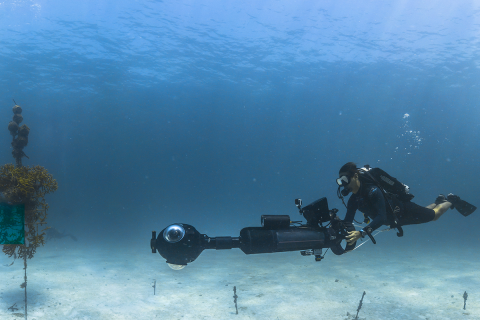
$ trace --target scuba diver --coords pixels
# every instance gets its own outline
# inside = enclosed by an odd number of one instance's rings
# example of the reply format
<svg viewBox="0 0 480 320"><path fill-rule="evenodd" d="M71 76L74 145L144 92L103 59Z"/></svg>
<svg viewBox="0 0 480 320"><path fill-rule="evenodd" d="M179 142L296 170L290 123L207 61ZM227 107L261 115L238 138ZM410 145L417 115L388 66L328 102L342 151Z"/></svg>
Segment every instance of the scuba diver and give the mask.
<svg viewBox="0 0 480 320"><path fill-rule="evenodd" d="M424 207L411 202L414 196L409 193L409 188L379 168L371 168L367 165L363 168L358 168L354 162L348 162L339 169L339 177L336 181L338 185L337 194L347 208L344 221L352 223L357 209L364 214L365 221L368 225L359 231L350 231L346 237L348 246L354 244L358 239L363 238L367 235L371 237L371 232L383 225L398 229L398 237L403 235L402 226L407 225L424 223L438 220L449 208L458 210L462 215L467 216L475 211L476 207L463 200L459 196L451 194L447 196L440 194L432 205ZM352 192L346 206L343 198Z"/></svg>

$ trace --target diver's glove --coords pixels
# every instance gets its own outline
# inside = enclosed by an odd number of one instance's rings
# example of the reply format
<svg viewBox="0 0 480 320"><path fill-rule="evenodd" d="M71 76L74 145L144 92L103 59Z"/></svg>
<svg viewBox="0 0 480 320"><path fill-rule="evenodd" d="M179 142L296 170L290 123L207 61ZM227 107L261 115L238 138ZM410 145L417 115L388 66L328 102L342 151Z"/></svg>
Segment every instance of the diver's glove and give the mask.
<svg viewBox="0 0 480 320"><path fill-rule="evenodd" d="M447 201L451 202L452 204L451 209L455 209L454 208L456 204L460 199L460 197L451 193L447 195Z"/></svg>

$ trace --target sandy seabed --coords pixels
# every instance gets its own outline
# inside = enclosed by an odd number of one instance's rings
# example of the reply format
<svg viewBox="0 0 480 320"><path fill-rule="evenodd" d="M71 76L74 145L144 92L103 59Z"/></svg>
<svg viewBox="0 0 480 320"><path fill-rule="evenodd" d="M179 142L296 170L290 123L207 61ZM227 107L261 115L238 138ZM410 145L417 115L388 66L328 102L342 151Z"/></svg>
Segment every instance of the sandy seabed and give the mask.
<svg viewBox="0 0 480 320"><path fill-rule="evenodd" d="M167 319L171 320L202 319L330 319L354 319L363 291L367 292L357 319L480 319L480 256L473 248L452 246L439 249L422 247L413 248L366 244L354 252L340 256L328 252L323 262L315 262L313 257L303 257L297 252L245 256L239 249L220 251L210 250L203 252L197 260L181 271L171 270L159 254L152 254L147 241L141 246L86 246L67 239L52 242L39 249L34 258L28 261L28 319L80 319ZM1 255L0 260L0 319L24 319L24 290L19 287L23 282L23 261L18 260L11 266L7 267L13 260ZM234 285L238 296L238 316L236 312L233 296ZM465 291L469 294L465 311L463 295ZM18 310L8 310L15 303ZM152 285L156 279L155 295Z"/></svg>

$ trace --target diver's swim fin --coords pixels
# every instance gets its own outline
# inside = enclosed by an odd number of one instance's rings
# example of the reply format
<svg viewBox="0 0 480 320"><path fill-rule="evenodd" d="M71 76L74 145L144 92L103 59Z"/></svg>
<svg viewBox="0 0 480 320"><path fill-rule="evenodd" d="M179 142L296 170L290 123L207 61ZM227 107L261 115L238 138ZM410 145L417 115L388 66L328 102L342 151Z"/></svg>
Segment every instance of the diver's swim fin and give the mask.
<svg viewBox="0 0 480 320"><path fill-rule="evenodd" d="M477 208L477 207L463 200L459 199L455 202L454 206L457 211L465 217L473 213Z"/></svg>

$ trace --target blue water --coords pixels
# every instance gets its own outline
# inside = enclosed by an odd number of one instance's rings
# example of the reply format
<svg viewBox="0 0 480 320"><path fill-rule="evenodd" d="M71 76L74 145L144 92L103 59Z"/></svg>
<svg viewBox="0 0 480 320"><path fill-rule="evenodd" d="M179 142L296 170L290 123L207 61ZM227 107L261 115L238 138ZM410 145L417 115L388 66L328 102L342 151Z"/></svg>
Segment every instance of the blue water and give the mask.
<svg viewBox="0 0 480 320"><path fill-rule="evenodd" d="M158 231L173 222L185 222L210 235L237 235L242 227L259 225L261 214L288 214L300 220L292 199L301 198L307 203L325 195L343 217L344 209L337 197L335 180L339 168L348 161L380 167L410 186L418 204L429 205L438 194L452 192L479 206L477 168L480 158L480 89L480 1L238 1L22 1L0 2L0 117L6 129L0 137L0 163L11 163L10 138L6 127L12 115L13 99L23 108L24 123L31 128L24 165L44 165L58 181L59 190L49 197L49 224L76 234L80 241L137 241L147 248L152 228ZM405 229L405 239L388 238L394 248L396 241L409 241L417 245L434 236L437 241L468 246L475 244L480 220L478 213L466 218L451 210L437 222Z"/></svg>

